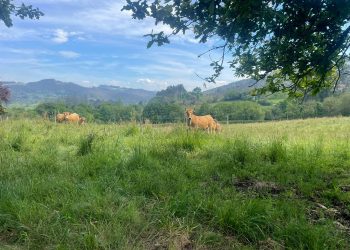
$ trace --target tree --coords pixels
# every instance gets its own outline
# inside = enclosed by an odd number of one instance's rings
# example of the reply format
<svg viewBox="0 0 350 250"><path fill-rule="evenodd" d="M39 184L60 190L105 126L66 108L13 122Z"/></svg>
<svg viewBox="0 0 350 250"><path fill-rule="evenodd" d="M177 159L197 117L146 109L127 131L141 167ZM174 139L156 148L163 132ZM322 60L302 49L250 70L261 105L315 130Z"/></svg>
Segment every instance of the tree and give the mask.
<svg viewBox="0 0 350 250"><path fill-rule="evenodd" d="M235 102L223 102L217 103L212 106L210 114L214 116L216 120L224 121L228 118L230 120L262 120L264 117L264 112L259 104L249 101L237 101Z"/></svg>
<svg viewBox="0 0 350 250"><path fill-rule="evenodd" d="M155 18L155 24L165 24L171 28L172 33L159 32L146 35L151 39L146 47L151 47L154 43L160 46L170 42L169 37L181 33L185 34L191 31L201 43L205 43L211 38L219 37L223 43L208 51L220 50L221 55L219 59L214 59L211 64L214 70L213 75L204 79L209 82L215 83L215 79L219 76L224 67L227 55L231 55L228 66L235 71L236 76L254 78L257 82L263 79L267 82L257 90L258 93L275 92L285 92L294 97L304 96L308 93L316 94L322 89L336 87L340 77L340 73L350 45L350 0L211 0L128 0L123 10L131 11L133 19L143 19L150 17Z"/></svg>
<svg viewBox="0 0 350 250"><path fill-rule="evenodd" d="M339 107L340 113L344 116L350 116L350 93L346 93L348 94L343 95L340 100L340 104Z"/></svg>
<svg viewBox="0 0 350 250"><path fill-rule="evenodd" d="M164 90L160 90L162 91L157 92L156 97L158 97L164 101L169 102L182 102L186 99L187 99L189 95L188 93L182 84L177 85L169 86Z"/></svg>
<svg viewBox="0 0 350 250"><path fill-rule="evenodd" d="M195 96L197 101L198 100L199 100L203 94L201 88L197 87L196 87L192 90L191 94Z"/></svg>
<svg viewBox="0 0 350 250"><path fill-rule="evenodd" d="M22 19L27 18L34 19L38 19L45 14L42 12L37 8L35 8L31 5L26 5L22 3L21 5L15 5L13 0L0 0L0 20L4 22L4 23L7 27L11 27L13 25L12 18L13 15L20 17Z"/></svg>
<svg viewBox="0 0 350 250"><path fill-rule="evenodd" d="M195 110L198 115L206 115L211 113L211 109L210 105L206 102L204 103L199 107L198 111L196 110Z"/></svg>
<svg viewBox="0 0 350 250"><path fill-rule="evenodd" d="M97 112L96 116L100 121L107 122L124 122L128 121L135 120L135 115L136 109L135 111L135 106L129 105L124 105L121 103L102 103L99 107L98 105L96 112Z"/></svg>
<svg viewBox="0 0 350 250"><path fill-rule="evenodd" d="M340 108L339 108L341 100L337 95L337 97L333 96L325 99L323 103L323 114L321 115L328 116L333 116L340 115Z"/></svg>
<svg viewBox="0 0 350 250"><path fill-rule="evenodd" d="M229 91L224 95L224 100L227 101L234 101L243 99L243 94L238 92L234 89L233 89Z"/></svg>
<svg viewBox="0 0 350 250"><path fill-rule="evenodd" d="M176 122L180 122L183 120L184 116L184 109L179 105L175 103L160 102L154 101L153 102L149 102L145 107L143 111L143 116L145 119L149 119L152 123L159 123Z"/></svg>
<svg viewBox="0 0 350 250"><path fill-rule="evenodd" d="M35 110L37 114L42 115L46 113L50 117L54 117L57 113L64 112L70 110L66 104L67 103L61 102L48 102L46 103L41 103L36 106Z"/></svg>
<svg viewBox="0 0 350 250"><path fill-rule="evenodd" d="M5 102L8 102L10 97L10 90L5 86L0 84L0 115L4 113L5 111L3 106L1 105Z"/></svg>

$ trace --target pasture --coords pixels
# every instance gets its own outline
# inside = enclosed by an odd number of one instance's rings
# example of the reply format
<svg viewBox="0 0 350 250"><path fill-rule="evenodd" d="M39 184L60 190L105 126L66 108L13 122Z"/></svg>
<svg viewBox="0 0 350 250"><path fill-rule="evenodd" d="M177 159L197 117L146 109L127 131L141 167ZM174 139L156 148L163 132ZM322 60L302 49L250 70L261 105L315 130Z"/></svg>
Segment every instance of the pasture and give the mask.
<svg viewBox="0 0 350 250"><path fill-rule="evenodd" d="M72 124L57 124L47 121L20 120L0 122L0 249L246 249L349 249L350 239L350 118L322 118L316 119L246 124L223 125L223 133L212 136L200 131L188 133L185 128L179 125L168 126L110 125L87 124L83 126Z"/></svg>

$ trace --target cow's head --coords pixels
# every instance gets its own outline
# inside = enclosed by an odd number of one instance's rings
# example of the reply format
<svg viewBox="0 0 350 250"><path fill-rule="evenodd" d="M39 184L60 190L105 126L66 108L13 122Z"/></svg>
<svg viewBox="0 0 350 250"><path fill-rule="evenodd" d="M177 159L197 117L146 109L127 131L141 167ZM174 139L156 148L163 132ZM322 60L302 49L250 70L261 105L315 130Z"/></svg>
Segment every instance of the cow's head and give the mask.
<svg viewBox="0 0 350 250"><path fill-rule="evenodd" d="M67 117L72 113L70 112L63 112L64 118L67 119Z"/></svg>
<svg viewBox="0 0 350 250"><path fill-rule="evenodd" d="M81 125L85 123L86 119L85 117L80 117L79 120L79 124Z"/></svg>
<svg viewBox="0 0 350 250"><path fill-rule="evenodd" d="M190 108L189 108L185 110L186 115L189 120L191 120L194 113L194 110Z"/></svg>

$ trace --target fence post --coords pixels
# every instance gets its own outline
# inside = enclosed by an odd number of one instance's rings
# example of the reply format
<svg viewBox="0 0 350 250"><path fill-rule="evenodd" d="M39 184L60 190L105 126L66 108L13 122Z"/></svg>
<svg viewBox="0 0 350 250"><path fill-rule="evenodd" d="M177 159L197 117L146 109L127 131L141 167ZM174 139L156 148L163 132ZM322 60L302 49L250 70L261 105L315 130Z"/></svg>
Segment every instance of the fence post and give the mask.
<svg viewBox="0 0 350 250"><path fill-rule="evenodd" d="M226 124L229 125L229 115L227 115L226 119L227 117Z"/></svg>
<svg viewBox="0 0 350 250"><path fill-rule="evenodd" d="M143 134L143 124L142 119L143 121L142 116L140 116L140 126L142 136Z"/></svg>

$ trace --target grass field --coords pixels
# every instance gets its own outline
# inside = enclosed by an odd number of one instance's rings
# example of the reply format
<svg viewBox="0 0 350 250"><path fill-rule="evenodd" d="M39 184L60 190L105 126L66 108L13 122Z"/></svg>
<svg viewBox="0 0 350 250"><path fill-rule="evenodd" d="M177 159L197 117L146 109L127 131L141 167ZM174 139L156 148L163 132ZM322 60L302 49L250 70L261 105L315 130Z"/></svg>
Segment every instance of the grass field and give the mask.
<svg viewBox="0 0 350 250"><path fill-rule="evenodd" d="M209 135L203 132L188 132L181 126L154 127L147 125L141 128L136 125L100 125L88 124L84 126L57 124L47 121L33 121L25 120L0 122L0 249L263 249L350 249L350 118L328 118L251 124L239 124L224 126L224 132L218 135Z"/></svg>

